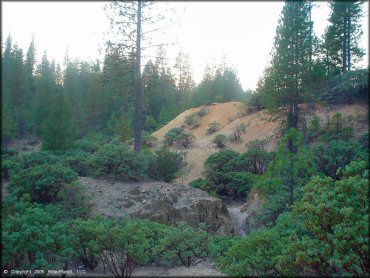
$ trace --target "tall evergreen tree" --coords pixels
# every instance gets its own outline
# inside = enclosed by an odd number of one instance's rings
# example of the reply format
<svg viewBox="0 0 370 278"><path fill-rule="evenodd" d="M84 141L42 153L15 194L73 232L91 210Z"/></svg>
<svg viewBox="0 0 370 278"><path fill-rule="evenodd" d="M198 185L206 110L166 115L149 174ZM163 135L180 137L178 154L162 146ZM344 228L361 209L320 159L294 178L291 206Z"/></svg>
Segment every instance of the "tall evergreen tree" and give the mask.
<svg viewBox="0 0 370 278"><path fill-rule="evenodd" d="M363 32L362 32L360 20L363 15L362 5L364 1L336 1L338 0L330 2L331 12L329 20L330 24L324 35L324 50L326 54L326 60L327 68L330 73L335 73L338 68L344 73L350 71L352 66L364 56L364 50L359 47L359 39Z"/></svg>
<svg viewBox="0 0 370 278"><path fill-rule="evenodd" d="M65 95L59 92L53 97L52 103L50 109L49 115L43 127L43 149L48 150L64 150L68 148L76 137L76 127L73 120L73 115L70 107Z"/></svg>
<svg viewBox="0 0 370 278"><path fill-rule="evenodd" d="M311 4L305 1L287 1L283 9L277 30L272 57L272 61L262 86L259 90L263 90L267 100L267 105L270 113L274 119L281 122L283 130L291 128L299 129L304 123L304 114L300 104L310 101L313 97L312 92L308 91L307 81L310 74L310 66L312 43L312 23L310 19L310 14Z"/></svg>

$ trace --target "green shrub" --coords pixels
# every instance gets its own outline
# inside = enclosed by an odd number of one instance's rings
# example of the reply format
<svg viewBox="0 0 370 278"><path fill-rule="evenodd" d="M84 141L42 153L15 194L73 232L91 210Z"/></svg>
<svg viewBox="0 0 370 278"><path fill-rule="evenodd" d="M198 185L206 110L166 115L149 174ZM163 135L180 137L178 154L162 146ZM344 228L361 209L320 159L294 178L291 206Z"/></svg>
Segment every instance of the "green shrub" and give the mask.
<svg viewBox="0 0 370 278"><path fill-rule="evenodd" d="M231 160L240 155L236 152L232 150L222 150L218 152L209 156L205 163L206 174L208 178L216 184L220 183L220 174L225 172L224 166Z"/></svg>
<svg viewBox="0 0 370 278"><path fill-rule="evenodd" d="M90 134L87 136L74 142L73 147L77 148L89 153L93 153L97 151L100 147L109 142L109 138L101 134L97 133L98 134Z"/></svg>
<svg viewBox="0 0 370 278"><path fill-rule="evenodd" d="M307 134L308 141L310 142L315 139L316 139L322 134L322 130L320 124L320 119L318 116L314 116L311 120L308 127Z"/></svg>
<svg viewBox="0 0 370 278"><path fill-rule="evenodd" d="M145 146L151 148L155 147L157 145L158 141L158 140L155 136L149 135L143 137L143 146Z"/></svg>
<svg viewBox="0 0 370 278"><path fill-rule="evenodd" d="M183 128L173 128L167 132L164 138L164 141L165 145L171 146L175 144L174 143L185 148L189 148L192 144L194 136L191 133L185 132Z"/></svg>
<svg viewBox="0 0 370 278"><path fill-rule="evenodd" d="M297 238L295 243L285 255L284 269L298 269L300 275L305 274L320 276L334 276L338 275L353 276L367 276L370 268L369 259L369 238L368 231L369 227L368 214L369 209L368 188L369 169L366 161L353 162L340 172L339 180L334 180L329 177L315 177L305 186L303 199L294 208L293 213L302 217L306 231L306 236ZM301 254L298 258L294 254Z"/></svg>
<svg viewBox="0 0 370 278"><path fill-rule="evenodd" d="M225 257L225 256L228 251L233 245L238 244L241 240L241 238L236 237L232 236L228 236L212 235L208 243L208 250L207 256L211 259L217 262L222 258Z"/></svg>
<svg viewBox="0 0 370 278"><path fill-rule="evenodd" d="M16 156L14 156L2 155L1 158L2 161L1 166L1 174L2 179L7 180L9 180L11 177L12 176L19 171L21 167L20 168L19 162L20 164L20 158Z"/></svg>
<svg viewBox="0 0 370 278"><path fill-rule="evenodd" d="M361 137L359 141L361 145L364 149L369 149L369 132L365 132Z"/></svg>
<svg viewBox="0 0 370 278"><path fill-rule="evenodd" d="M313 147L314 159L315 164L316 164L321 172L328 176L335 178L337 177L337 172L339 168L343 168L347 165L354 160L362 160L367 159L367 153L361 149L361 145L356 141L352 140L346 141L341 140L335 141L334 140L327 143L318 144Z"/></svg>
<svg viewBox="0 0 370 278"><path fill-rule="evenodd" d="M207 130L207 134L211 134L215 132L220 128L220 124L218 122L212 121L214 122L209 123Z"/></svg>
<svg viewBox="0 0 370 278"><path fill-rule="evenodd" d="M225 193L223 194L233 197L239 197L246 198L251 189L253 188L258 180L257 176L251 173L235 172L231 172L233 173L227 173L227 176L228 180L224 188Z"/></svg>
<svg viewBox="0 0 370 278"><path fill-rule="evenodd" d="M25 169L36 166L47 164L49 165L58 163L62 164L62 158L54 153L53 153L49 151L41 151L39 152L32 152L32 153L20 156L21 160L20 164L20 168Z"/></svg>
<svg viewBox="0 0 370 278"><path fill-rule="evenodd" d="M224 148L226 144L227 139L226 135L222 134L220 134L216 135L213 139L212 142L215 143L218 148Z"/></svg>
<svg viewBox="0 0 370 278"><path fill-rule="evenodd" d="M138 180L147 177L148 170L152 157L141 152L136 152L129 149L128 146L121 144L106 144L99 149L90 160L89 163L96 176L108 176L113 178L117 178L123 180Z"/></svg>
<svg viewBox="0 0 370 278"><path fill-rule="evenodd" d="M246 127L244 123L240 123L242 124L237 125L233 128L233 132L230 136L230 141L231 141L235 143L241 142L241 135L246 132Z"/></svg>
<svg viewBox="0 0 370 278"><path fill-rule="evenodd" d="M22 198L21 201L14 205L14 210L9 214L4 214L4 209L2 212L2 265L4 269L61 269L66 261L68 261L73 253L70 242L69 236L67 232L70 228L66 222L62 221L46 207L39 204L31 204L27 198Z"/></svg>
<svg viewBox="0 0 370 278"><path fill-rule="evenodd" d="M208 180L200 178L199 178L195 180L194 180L189 183L189 187L190 186L194 188L198 188L209 193L210 193L210 195L215 197L217 196L216 189L215 185L211 182Z"/></svg>
<svg viewBox="0 0 370 278"><path fill-rule="evenodd" d="M180 263L187 267L193 266L200 262L200 260L206 257L207 251L208 239L208 235L203 229L196 230L192 227L188 225L184 222L179 222L177 226L167 230L163 234L161 240L160 240L157 253L160 255L162 261L167 263L167 265L171 265L174 263Z"/></svg>
<svg viewBox="0 0 370 278"><path fill-rule="evenodd" d="M72 170L63 166L62 164L44 164L42 165L35 166L25 169L21 169L11 180L9 186L9 190L17 196L20 197L25 193L29 194L33 202L48 203L56 202L59 191L64 185L68 184L77 179L77 174Z"/></svg>
<svg viewBox="0 0 370 278"><path fill-rule="evenodd" d="M5 149L3 149L1 150L1 154L3 155L14 156L18 155L18 151L14 148L9 148L9 147Z"/></svg>
<svg viewBox="0 0 370 278"><path fill-rule="evenodd" d="M249 172L258 175L264 174L267 170L269 164L274 158L274 153L266 151L262 149L254 149L250 148L248 151L239 155L230 161L225 165L225 171L232 172Z"/></svg>
<svg viewBox="0 0 370 278"><path fill-rule="evenodd" d="M181 137L184 132L184 129L182 128L173 128L166 133L164 137L164 143L169 146L170 146L174 145L172 144L181 140Z"/></svg>
<svg viewBox="0 0 370 278"><path fill-rule="evenodd" d="M151 163L149 169L149 176L155 179L159 180L163 180L167 182L171 181L176 177L176 173L180 170L184 163L184 159L185 155L184 153L174 152L166 147L162 147L162 148L156 151L154 158Z"/></svg>
<svg viewBox="0 0 370 278"><path fill-rule="evenodd" d="M67 150L62 156L66 165L70 167L81 176L87 176L91 174L91 168L90 170L89 160L91 156L91 154L84 151L80 149L70 149L72 150Z"/></svg>
<svg viewBox="0 0 370 278"><path fill-rule="evenodd" d="M209 110L207 109L202 109L196 114L200 117L203 117L207 115L209 112Z"/></svg>
<svg viewBox="0 0 370 278"><path fill-rule="evenodd" d="M199 119L198 119L196 114L195 113L187 116L186 115L185 122L187 125L188 126L192 129L197 128L200 126L200 123Z"/></svg>

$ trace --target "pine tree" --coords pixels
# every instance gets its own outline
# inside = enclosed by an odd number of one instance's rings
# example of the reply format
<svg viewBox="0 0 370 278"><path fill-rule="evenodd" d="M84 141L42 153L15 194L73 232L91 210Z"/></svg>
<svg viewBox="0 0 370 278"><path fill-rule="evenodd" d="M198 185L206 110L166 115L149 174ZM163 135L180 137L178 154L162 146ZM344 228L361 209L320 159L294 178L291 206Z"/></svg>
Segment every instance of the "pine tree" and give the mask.
<svg viewBox="0 0 370 278"><path fill-rule="evenodd" d="M268 109L274 120L280 121L283 130L287 130L291 127L297 129L302 127L304 123L304 115L303 111L300 107L301 104L309 101L313 98L312 93L308 90L307 81L310 74L310 65L313 36L312 31L312 23L309 16L311 7L310 3L303 1L287 1L283 9L277 30L271 64L266 72L262 90L266 97Z"/></svg>
<svg viewBox="0 0 370 278"><path fill-rule="evenodd" d="M330 73L335 73L338 68L344 73L350 71L352 66L364 56L364 50L360 48L358 43L362 33L360 20L363 15L362 5L364 1L333 1L330 3L331 13L329 20L330 24L324 35L324 46L326 57L326 62L327 68Z"/></svg>
<svg viewBox="0 0 370 278"><path fill-rule="evenodd" d="M43 127L43 144L42 148L46 150L64 150L68 148L76 137L76 127L73 120L73 116L72 112L65 95L59 92L54 97L51 105L49 115Z"/></svg>

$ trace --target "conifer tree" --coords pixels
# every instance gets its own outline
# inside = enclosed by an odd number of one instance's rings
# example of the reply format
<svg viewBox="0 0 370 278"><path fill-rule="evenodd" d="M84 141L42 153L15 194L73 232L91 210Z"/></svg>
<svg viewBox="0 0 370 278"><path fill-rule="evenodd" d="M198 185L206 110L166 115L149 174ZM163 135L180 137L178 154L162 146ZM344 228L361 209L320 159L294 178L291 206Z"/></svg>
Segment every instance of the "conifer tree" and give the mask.
<svg viewBox="0 0 370 278"><path fill-rule="evenodd" d="M313 97L307 85L310 74L310 69L311 53L313 37L310 16L311 4L305 1L287 1L282 12L277 29L271 63L265 77L262 88L259 89L265 92L262 94L266 97L268 109L274 120L280 121L283 130L287 130L291 128L300 129L304 123L304 114L300 104L310 101Z"/></svg>
<svg viewBox="0 0 370 278"><path fill-rule="evenodd" d="M326 55L325 60L329 73L335 73L339 69L344 73L351 70L351 67L365 55L364 50L360 48L358 43L362 33L360 20L363 15L362 5L364 1L330 1L331 12L329 20L330 24L324 35L324 50Z"/></svg>
<svg viewBox="0 0 370 278"><path fill-rule="evenodd" d="M42 148L46 150L64 150L68 148L76 137L76 127L73 120L73 116L72 112L65 95L60 92L58 92L54 97L51 105L49 115L43 127L43 144Z"/></svg>

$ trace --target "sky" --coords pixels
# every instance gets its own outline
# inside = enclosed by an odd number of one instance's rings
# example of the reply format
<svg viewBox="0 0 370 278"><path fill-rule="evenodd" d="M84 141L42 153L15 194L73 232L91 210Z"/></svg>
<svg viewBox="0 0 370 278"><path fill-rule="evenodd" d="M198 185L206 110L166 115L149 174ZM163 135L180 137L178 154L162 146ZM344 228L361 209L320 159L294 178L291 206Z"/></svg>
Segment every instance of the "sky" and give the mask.
<svg viewBox="0 0 370 278"><path fill-rule="evenodd" d="M269 60L269 54L272 48L278 21L284 2L280 1L210 2L183 2L159 2L157 10L165 8L169 17L175 20L172 25L153 35L153 44L160 42L172 42L166 47L169 64L173 65L177 54L180 50L190 55L195 83L201 82L206 64L218 64L225 57L229 64L236 68L243 89L255 89L257 81L262 74ZM106 32L109 28L109 23L103 8L107 2L72 2L2 1L2 44L10 33L14 43L26 51L34 34L37 53L39 61L45 49L49 59L54 59L62 65L67 47L70 58L92 61L96 59L103 59L105 46ZM329 9L327 2L317 2L312 13L315 34L320 37L323 33L328 23ZM362 23L364 34L360 43L367 53L361 65L368 66L368 1L363 5L365 13ZM144 52L144 65L146 60L155 57L155 47Z"/></svg>

